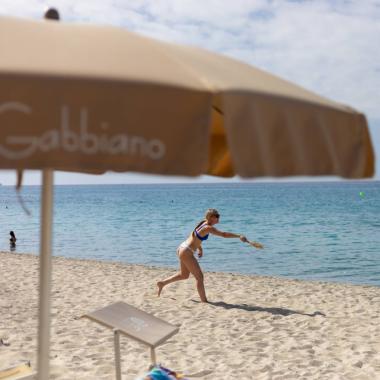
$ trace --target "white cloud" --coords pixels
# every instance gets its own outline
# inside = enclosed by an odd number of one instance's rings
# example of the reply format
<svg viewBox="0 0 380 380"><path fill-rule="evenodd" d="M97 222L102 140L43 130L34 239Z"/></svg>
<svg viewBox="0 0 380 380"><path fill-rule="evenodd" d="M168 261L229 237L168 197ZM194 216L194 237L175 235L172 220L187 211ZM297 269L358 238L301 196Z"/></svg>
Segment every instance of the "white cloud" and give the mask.
<svg viewBox="0 0 380 380"><path fill-rule="evenodd" d="M334 2L335 6L326 1L318 1L318 8L314 2L306 2L302 5L293 3L292 6L281 6L275 11L276 16L252 31L257 33L259 48L254 51L255 57L250 60L280 75L284 76L333 99L351 104L380 119L380 112L376 104L380 94L380 76L378 70L380 66L380 53L376 46L380 38L380 8L373 6L362 7L360 14L355 3ZM377 11L377 17L373 16Z"/></svg>

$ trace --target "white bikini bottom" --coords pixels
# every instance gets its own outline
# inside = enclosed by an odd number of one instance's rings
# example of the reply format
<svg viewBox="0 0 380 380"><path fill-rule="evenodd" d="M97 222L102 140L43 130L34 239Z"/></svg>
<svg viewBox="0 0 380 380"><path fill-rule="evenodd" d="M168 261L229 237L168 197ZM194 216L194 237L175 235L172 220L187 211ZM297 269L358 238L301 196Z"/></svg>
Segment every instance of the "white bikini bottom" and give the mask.
<svg viewBox="0 0 380 380"><path fill-rule="evenodd" d="M184 249L190 250L194 255L195 253L195 251L186 243L184 242L180 244L177 250L177 255L179 255L179 251L181 248Z"/></svg>

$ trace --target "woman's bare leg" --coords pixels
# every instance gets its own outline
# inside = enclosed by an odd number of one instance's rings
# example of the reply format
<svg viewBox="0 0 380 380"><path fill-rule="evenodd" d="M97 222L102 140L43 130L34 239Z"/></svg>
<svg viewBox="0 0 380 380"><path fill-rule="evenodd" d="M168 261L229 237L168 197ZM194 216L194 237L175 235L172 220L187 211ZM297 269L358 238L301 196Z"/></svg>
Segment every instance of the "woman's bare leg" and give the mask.
<svg viewBox="0 0 380 380"><path fill-rule="evenodd" d="M198 262L192 254L190 255L185 252L180 252L180 254L181 264L185 265L189 272L193 274L196 280L197 287L198 293L202 302L208 302L207 299L204 286L204 277L201 269Z"/></svg>
<svg viewBox="0 0 380 380"><path fill-rule="evenodd" d="M170 283L182 280L189 278L190 273L186 266L183 262L181 258L180 260L180 272L172 276L171 276L166 279L162 281L157 282L158 292L158 297L161 294L163 287Z"/></svg>

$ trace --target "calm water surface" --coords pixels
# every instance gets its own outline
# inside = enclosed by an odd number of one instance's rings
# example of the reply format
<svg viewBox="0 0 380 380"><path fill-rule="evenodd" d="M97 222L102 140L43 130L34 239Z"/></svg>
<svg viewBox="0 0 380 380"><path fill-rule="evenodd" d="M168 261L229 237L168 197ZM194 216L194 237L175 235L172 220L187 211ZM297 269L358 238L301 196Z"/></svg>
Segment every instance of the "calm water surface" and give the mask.
<svg viewBox="0 0 380 380"><path fill-rule="evenodd" d="M234 239L225 239L212 236L204 243L204 256L200 262L205 270L281 276L303 279L313 279L375 285L380 286L380 181L367 182L298 182L202 184L126 185L82 186L56 186L54 201L54 255L173 267L177 266L176 249L203 216L204 211L209 207L217 208L222 215L218 226L221 230L244 233L248 238L262 242L266 248L260 252ZM37 253L39 249L39 221L40 187L25 186L22 191L23 198L32 215L26 215L19 204L13 187L0 186L1 203L0 228L0 250L9 250L9 231L14 230L18 239L16 251Z"/></svg>

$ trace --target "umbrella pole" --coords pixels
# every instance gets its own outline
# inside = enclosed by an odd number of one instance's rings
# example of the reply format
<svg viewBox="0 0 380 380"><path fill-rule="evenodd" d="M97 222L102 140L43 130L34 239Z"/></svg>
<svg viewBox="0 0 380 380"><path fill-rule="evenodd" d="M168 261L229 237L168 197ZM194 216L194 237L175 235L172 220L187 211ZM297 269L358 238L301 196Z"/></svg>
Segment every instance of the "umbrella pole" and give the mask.
<svg viewBox="0 0 380 380"><path fill-rule="evenodd" d="M42 175L41 214L40 239L40 276L39 299L39 315L38 368L38 380L48 380L49 376L50 344L50 318L51 296L51 258L52 236L53 192L53 170L49 169L44 169Z"/></svg>

